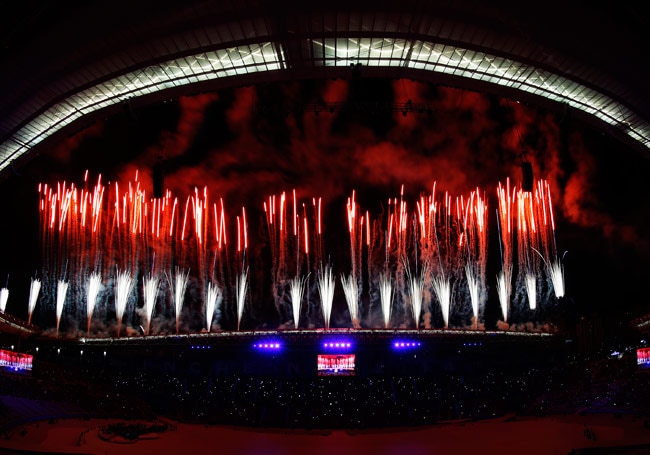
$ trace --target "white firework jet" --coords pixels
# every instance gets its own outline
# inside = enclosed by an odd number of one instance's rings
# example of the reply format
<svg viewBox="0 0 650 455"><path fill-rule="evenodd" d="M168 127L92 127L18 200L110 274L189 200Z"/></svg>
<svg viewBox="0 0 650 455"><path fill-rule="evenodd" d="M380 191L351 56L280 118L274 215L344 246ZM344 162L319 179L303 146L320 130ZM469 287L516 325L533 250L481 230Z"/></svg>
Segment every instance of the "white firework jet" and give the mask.
<svg viewBox="0 0 650 455"><path fill-rule="evenodd" d="M348 276L341 276L341 282L344 292L350 315L353 325L358 319L359 308L358 299L358 285L356 280L352 274Z"/></svg>
<svg viewBox="0 0 650 455"><path fill-rule="evenodd" d="M210 332L214 315L215 313L215 309L219 307L221 303L223 298L223 294L221 290L218 285L211 282L209 282L207 291L206 300L206 328L208 332Z"/></svg>
<svg viewBox="0 0 650 455"><path fill-rule="evenodd" d="M476 321L478 321L479 308L480 304L480 294L479 281L477 277L473 268L469 263L465 267L465 273L469 290L470 298L472 309L473 315Z"/></svg>
<svg viewBox="0 0 650 455"><path fill-rule="evenodd" d="M90 329L92 317L97 300L98 295L101 288L102 281L100 273L95 271L90 274L88 283L87 292L87 331L90 335Z"/></svg>
<svg viewBox="0 0 650 455"><path fill-rule="evenodd" d="M322 310L324 318L325 329L329 329L331 313L333 301L335 285L335 281L333 274L332 267L328 265L319 270L318 279L318 289L321 300Z"/></svg>
<svg viewBox="0 0 650 455"><path fill-rule="evenodd" d="M9 294L9 291L7 287L0 289L0 312L5 312Z"/></svg>
<svg viewBox="0 0 650 455"><path fill-rule="evenodd" d="M28 306L28 324L31 324L32 315L36 305L39 296L41 285L41 280L34 278L31 279Z"/></svg>
<svg viewBox="0 0 650 455"><path fill-rule="evenodd" d="M503 318L503 322L507 322L508 316L509 302L511 291L511 284L510 280L511 272L511 267L508 267L505 271L503 270L500 271L497 276L497 283L496 281L497 292L502 312Z"/></svg>
<svg viewBox="0 0 650 455"><path fill-rule="evenodd" d="M379 286L381 306L385 324L385 328L388 328L390 324L391 311L393 292L392 284L390 275L382 273L379 279Z"/></svg>
<svg viewBox="0 0 650 455"><path fill-rule="evenodd" d="M442 276L432 277L432 285L435 293L438 299L440 305L444 323L444 327L448 329L451 300L451 287L450 280L441 275Z"/></svg>
<svg viewBox="0 0 650 455"><path fill-rule="evenodd" d="M532 310L536 309L537 302L536 289L536 276L531 273L526 273L525 280L525 286L529 304L529 308Z"/></svg>
<svg viewBox="0 0 650 455"><path fill-rule="evenodd" d="M58 335L59 329L60 321L65 301L69 285L69 283L63 280L59 280L57 284L56 307L56 331Z"/></svg>
<svg viewBox="0 0 650 455"><path fill-rule="evenodd" d="M134 285L134 279L128 271L120 271L118 267L116 271L115 286L115 303L117 322L117 336L120 337L122 319L131 293Z"/></svg>
<svg viewBox="0 0 650 455"><path fill-rule="evenodd" d="M243 273L237 277L235 285L236 287L237 311L238 322L237 323L237 330L240 330L240 326L243 313L245 305L246 297L248 286L248 268Z"/></svg>
<svg viewBox="0 0 650 455"><path fill-rule="evenodd" d="M150 335L150 328L156 301L159 293L159 287L160 277L150 274L143 278L143 292L145 316L145 334Z"/></svg>
<svg viewBox="0 0 650 455"><path fill-rule="evenodd" d="M416 329L419 328L419 323L424 295L425 277L427 269L426 266L422 269L419 276L412 276L407 265L406 270L408 281L408 286L410 295L411 309Z"/></svg>
<svg viewBox="0 0 650 455"><path fill-rule="evenodd" d="M290 294L292 306L293 315L294 323L294 328L299 328L299 322L301 306L307 277L302 277L296 276L291 280L290 285Z"/></svg>
<svg viewBox="0 0 650 455"><path fill-rule="evenodd" d="M175 274L172 279L168 276L174 304L176 325L176 333L179 334L180 324L180 316L184 301L184 298L189 279L189 270L186 272L182 272L177 266Z"/></svg>
<svg viewBox="0 0 650 455"><path fill-rule="evenodd" d="M561 261L558 259L548 264L547 262L547 267L553 286L556 297L559 298L563 297L565 295L564 276L564 270Z"/></svg>

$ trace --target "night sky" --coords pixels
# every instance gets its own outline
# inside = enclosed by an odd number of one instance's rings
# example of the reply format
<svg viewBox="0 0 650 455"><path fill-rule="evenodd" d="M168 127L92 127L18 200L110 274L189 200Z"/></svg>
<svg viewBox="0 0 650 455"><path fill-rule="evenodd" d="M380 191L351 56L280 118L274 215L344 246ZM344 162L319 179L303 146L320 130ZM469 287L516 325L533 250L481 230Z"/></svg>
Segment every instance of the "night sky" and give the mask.
<svg viewBox="0 0 650 455"><path fill-rule="evenodd" d="M488 196L491 237L496 235L496 186L509 178L513 184L521 184L521 160L531 161L535 178L549 181L556 219L556 245L565 267L566 295L557 311L558 317L592 317L600 314L608 325L625 325L628 320L650 310L645 290L650 268L650 201L647 183L650 161L606 135L577 122L570 111L547 112L535 106L465 90L405 80L354 78L293 82L227 89L135 108L125 104L124 112L96 123L39 155L0 184L2 195L0 280L5 280L11 293L6 311L20 317L26 316L29 279L41 273L37 195L38 183L81 182L87 169L93 181L100 173L104 182L132 180L137 170L143 186L152 193L152 170L157 162L162 164L165 188L183 199L196 188L207 187L212 199L223 198L232 221L243 205L255 213L269 195L295 190L299 198L321 197L326 208L325 226L332 255L337 255L338 241L347 246L345 202L353 190L363 208L376 213L389 197L399 197L402 185L411 210L420 193L430 193L435 181L437 190L463 196L478 188ZM404 113L393 108L411 100L415 108ZM493 289L496 268L487 273Z"/></svg>

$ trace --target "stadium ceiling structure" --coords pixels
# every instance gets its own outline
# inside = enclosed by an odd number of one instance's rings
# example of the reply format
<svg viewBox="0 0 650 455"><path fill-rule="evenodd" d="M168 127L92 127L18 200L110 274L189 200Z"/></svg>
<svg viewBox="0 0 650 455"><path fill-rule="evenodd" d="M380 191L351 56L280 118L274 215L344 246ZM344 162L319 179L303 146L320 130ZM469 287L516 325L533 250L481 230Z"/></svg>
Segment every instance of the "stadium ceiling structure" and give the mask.
<svg viewBox="0 0 650 455"><path fill-rule="evenodd" d="M607 11L581 11L564 4L558 12L524 11L513 2L497 6L467 0L452 2L402 0L394 3L294 5L286 1L241 0L232 4L192 0L184 2L162 2L153 9L121 1L102 7L80 3L72 8L54 4L33 8L28 0L13 27L5 24L0 52L0 175L26 161L36 149L125 108L226 87L299 79L348 77L353 66L369 77L409 78L493 93L553 108L569 110L650 157L650 106L645 69L634 29L618 23L596 33L593 21L600 19L614 21L616 15Z"/></svg>

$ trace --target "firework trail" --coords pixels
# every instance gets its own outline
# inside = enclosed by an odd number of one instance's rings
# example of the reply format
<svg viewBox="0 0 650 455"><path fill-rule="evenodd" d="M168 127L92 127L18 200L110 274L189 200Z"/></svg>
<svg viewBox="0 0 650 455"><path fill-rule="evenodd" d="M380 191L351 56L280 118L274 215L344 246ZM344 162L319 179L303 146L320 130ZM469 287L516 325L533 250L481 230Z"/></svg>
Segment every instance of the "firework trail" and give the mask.
<svg viewBox="0 0 650 455"><path fill-rule="evenodd" d="M443 276L435 276L432 281L432 285L439 302L443 318L445 328L448 328L449 324L449 318L451 302L451 286L450 281Z"/></svg>
<svg viewBox="0 0 650 455"><path fill-rule="evenodd" d="M0 312L5 312L9 294L9 292L8 288L4 287L4 288L0 289Z"/></svg>
<svg viewBox="0 0 650 455"><path fill-rule="evenodd" d="M537 305L536 286L536 276L532 274L528 273L525 278L526 293L527 293L529 303L529 307L531 310L535 310Z"/></svg>
<svg viewBox="0 0 650 455"><path fill-rule="evenodd" d="M499 299L505 323L507 322L508 312L510 301L512 282L513 260L513 240L514 232L513 221L515 202L515 189L510 190L510 183L508 178L505 189L500 182L497 189L498 203L498 209L497 213L502 264L502 268L497 277L497 287Z"/></svg>
<svg viewBox="0 0 650 455"><path fill-rule="evenodd" d="M152 274L143 277L143 294L145 318L145 335L150 335L150 328L156 301L159 293L159 287L160 281L159 277Z"/></svg>
<svg viewBox="0 0 650 455"><path fill-rule="evenodd" d="M41 280L34 278L31 279L28 306L28 324L31 324L32 315L36 305L40 291L41 287Z"/></svg>
<svg viewBox="0 0 650 455"><path fill-rule="evenodd" d="M240 330L240 326L246 301L246 297L248 286L248 270L247 268L236 278L236 282L235 286L236 288L237 310L237 315L238 319L237 326L237 330Z"/></svg>
<svg viewBox="0 0 650 455"><path fill-rule="evenodd" d="M57 285L56 306L56 331L58 336L60 321L61 317L69 285L69 283L63 280L59 280Z"/></svg>
<svg viewBox="0 0 650 455"><path fill-rule="evenodd" d="M90 336L90 329L92 317L97 302L97 298L99 294L101 287L102 281L100 272L93 271L90 275L88 283L87 292L87 332Z"/></svg>
<svg viewBox="0 0 650 455"><path fill-rule="evenodd" d="M221 290L218 285L211 282L208 283L206 306L206 328L209 333L211 331L212 323L215 312L221 304L223 298L223 294Z"/></svg>
<svg viewBox="0 0 650 455"><path fill-rule="evenodd" d="M353 327L359 327L359 306L358 299L359 293L358 288L358 284L352 273L348 276L341 276L340 278L348 307Z"/></svg>
<svg viewBox="0 0 650 455"><path fill-rule="evenodd" d="M332 267L328 265L323 268L319 269L318 276L318 289L320 297L324 319L325 329L329 329L334 294L335 282L333 275Z"/></svg>
<svg viewBox="0 0 650 455"><path fill-rule="evenodd" d="M297 276L290 282L290 293L294 323L294 328L298 329L299 325L300 313L304 291L307 279L306 275L302 277Z"/></svg>
<svg viewBox="0 0 650 455"><path fill-rule="evenodd" d="M126 271L122 271L118 268L116 269L115 286L115 305L117 321L117 335L119 339L121 330L121 326L126 307L134 285L134 280L130 272Z"/></svg>
<svg viewBox="0 0 650 455"><path fill-rule="evenodd" d="M412 313L416 329L419 328L419 323L424 296L425 279L427 272L427 267L425 266L420 272L419 276L412 276L409 268L407 264L405 264L405 269L407 273L410 293L410 298Z"/></svg>
<svg viewBox="0 0 650 455"><path fill-rule="evenodd" d="M509 306L509 298L511 291L511 286L510 277L512 273L512 265L508 269L500 271L497 276L497 280L496 284L499 301L501 307L503 318L503 322L508 322Z"/></svg>
<svg viewBox="0 0 650 455"><path fill-rule="evenodd" d="M565 295L564 282L564 271L563 266L560 260L557 259L547 264L548 269L548 273L551 278L555 295L558 299Z"/></svg>
<svg viewBox="0 0 650 455"><path fill-rule="evenodd" d="M389 328L390 324L391 311L393 296L393 289L390 275L382 273L379 278L379 284L380 296L382 312L384 319L384 324L385 328Z"/></svg>
<svg viewBox="0 0 650 455"><path fill-rule="evenodd" d="M465 268L467 284L469 289L470 299L472 307L473 317L473 322L472 326L475 330L477 328L479 311L480 305L480 296L479 298L480 291L479 282L473 267L468 263Z"/></svg>
<svg viewBox="0 0 650 455"><path fill-rule="evenodd" d="M185 294L189 279L189 270L186 272L182 272L178 266L173 277L168 274L168 280L172 294L175 312L176 332L178 335L180 326L180 317L183 306Z"/></svg>

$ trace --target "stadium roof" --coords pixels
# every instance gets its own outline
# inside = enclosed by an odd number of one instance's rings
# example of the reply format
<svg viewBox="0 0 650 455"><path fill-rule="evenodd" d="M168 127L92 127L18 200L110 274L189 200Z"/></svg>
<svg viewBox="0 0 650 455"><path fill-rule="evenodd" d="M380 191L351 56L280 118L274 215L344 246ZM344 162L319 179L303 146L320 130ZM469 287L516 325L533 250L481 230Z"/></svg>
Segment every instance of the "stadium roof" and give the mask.
<svg viewBox="0 0 650 455"><path fill-rule="evenodd" d="M436 1L402 0L398 2L297 2L264 0L157 2L153 8L145 2L23 2L11 5L0 33L0 176L7 174L41 146L79 130L95 121L128 107L226 87L294 79L347 77L353 64L368 76L408 78L491 92L551 108L568 109L650 157L650 94L647 88L648 70L642 47L647 28L633 5L590 5L587 11L572 2L547 2L533 5L524 2Z"/></svg>

